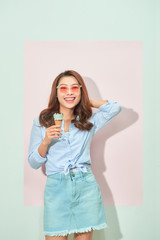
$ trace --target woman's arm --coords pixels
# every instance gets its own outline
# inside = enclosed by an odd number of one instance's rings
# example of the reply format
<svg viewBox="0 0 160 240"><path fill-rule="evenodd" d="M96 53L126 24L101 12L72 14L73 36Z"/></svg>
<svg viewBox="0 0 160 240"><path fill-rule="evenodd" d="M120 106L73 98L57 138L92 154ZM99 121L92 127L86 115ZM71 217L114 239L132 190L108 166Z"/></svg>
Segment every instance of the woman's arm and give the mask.
<svg viewBox="0 0 160 240"><path fill-rule="evenodd" d="M48 149L48 145L50 145L44 141L46 140L43 140L40 145L38 149L39 154L44 158L46 157L46 153Z"/></svg>
<svg viewBox="0 0 160 240"><path fill-rule="evenodd" d="M93 113L92 117L94 124L94 134L107 124L112 119L120 112L122 108L120 104L114 101L109 100L105 99L107 100L90 100L91 106L91 107L100 108L98 109L100 110L95 113Z"/></svg>
<svg viewBox="0 0 160 240"><path fill-rule="evenodd" d="M31 167L35 169L37 169L41 167L43 163L47 160L45 156L45 152L47 151L47 147L45 143L42 138L41 133L41 128L39 124L36 122L39 120L35 119L34 118L31 131L29 147L28 154L28 161Z"/></svg>
<svg viewBox="0 0 160 240"><path fill-rule="evenodd" d="M108 101L104 100L91 100L90 98L90 101L91 107L98 108L102 105L106 103L108 103Z"/></svg>

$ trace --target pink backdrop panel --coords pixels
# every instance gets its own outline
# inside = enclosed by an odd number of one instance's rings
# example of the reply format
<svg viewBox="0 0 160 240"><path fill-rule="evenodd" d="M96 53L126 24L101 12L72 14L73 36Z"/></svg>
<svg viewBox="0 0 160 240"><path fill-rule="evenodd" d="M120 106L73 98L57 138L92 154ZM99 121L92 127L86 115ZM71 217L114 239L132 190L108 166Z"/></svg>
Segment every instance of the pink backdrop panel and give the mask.
<svg viewBox="0 0 160 240"><path fill-rule="evenodd" d="M86 84L91 99L108 99L112 101L117 101L122 107L122 111L103 128L97 132L92 141L91 146L91 167L94 174L100 187L105 206L134 206L143 204L143 157L142 153L143 139L143 114L142 97L143 84L142 86L143 46L142 41L26 41L24 44L24 205L30 205L43 206L44 189L47 177L44 173L44 165L40 168L36 170L31 168L27 159L31 129L34 119L43 109L47 107L53 81L58 74L65 70L72 69L80 73ZM99 109L93 109L94 113Z"/></svg>

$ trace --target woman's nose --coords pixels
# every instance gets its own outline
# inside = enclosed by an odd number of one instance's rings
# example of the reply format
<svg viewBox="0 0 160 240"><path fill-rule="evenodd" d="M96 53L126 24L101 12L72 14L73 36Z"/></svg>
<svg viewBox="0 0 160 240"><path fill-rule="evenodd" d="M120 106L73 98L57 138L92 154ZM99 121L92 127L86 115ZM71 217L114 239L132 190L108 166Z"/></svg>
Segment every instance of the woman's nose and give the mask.
<svg viewBox="0 0 160 240"><path fill-rule="evenodd" d="M67 92L70 93L72 93L71 87L70 89L69 86Z"/></svg>

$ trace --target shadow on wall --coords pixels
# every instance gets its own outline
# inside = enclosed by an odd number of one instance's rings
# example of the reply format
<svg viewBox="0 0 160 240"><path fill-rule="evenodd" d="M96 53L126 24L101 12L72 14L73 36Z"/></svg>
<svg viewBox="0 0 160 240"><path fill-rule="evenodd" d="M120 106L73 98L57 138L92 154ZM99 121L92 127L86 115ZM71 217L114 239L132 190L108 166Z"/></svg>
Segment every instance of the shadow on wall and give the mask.
<svg viewBox="0 0 160 240"><path fill-rule="evenodd" d="M104 158L105 145L108 139L119 132L127 128L138 120L138 114L131 109L129 109L122 107L121 113L113 119L104 127L103 126L103 131L99 130L95 135L91 145L91 159L92 163L91 168L93 172L103 194L103 199L109 199L112 206L105 207L106 213L107 223L110 227L103 229L94 231L92 240L118 240L124 238L121 232L115 205L112 193L110 188L104 177L103 172L106 172L106 168ZM93 80L87 77L83 77L87 88L90 99L102 99L98 89L96 85ZM45 176L45 164L43 164L41 170ZM73 240L74 234L70 234L68 240ZM98 163L98 169L97 166L96 157L97 155L99 160ZM108 99L112 101L117 101L114 99ZM107 100L107 95L105 99L102 100Z"/></svg>

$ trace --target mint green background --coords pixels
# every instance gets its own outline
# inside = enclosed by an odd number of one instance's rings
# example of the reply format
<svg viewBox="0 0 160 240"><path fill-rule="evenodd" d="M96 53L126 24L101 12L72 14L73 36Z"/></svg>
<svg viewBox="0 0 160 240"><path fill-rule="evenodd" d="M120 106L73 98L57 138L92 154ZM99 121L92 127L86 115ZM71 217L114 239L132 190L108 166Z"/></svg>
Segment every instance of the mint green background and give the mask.
<svg viewBox="0 0 160 240"><path fill-rule="evenodd" d="M43 224L42 220L43 214L43 207L28 207L23 205L23 181L24 175L23 170L24 164L23 127L23 117L24 109L23 105L24 83L24 41L81 40L143 40L143 46L143 145L143 206L132 207L128 206L124 207L105 207L109 225L111 226L110 230L105 230L95 231L93 240L116 240L120 239L127 240L156 240L160 239L160 232L159 228L160 216L160 209L158 204L160 203L160 152L158 144L160 141L160 126L159 128L160 116L159 106L160 98L159 92L160 84L158 81L160 77L160 35L158 31L160 23L160 1L146 0L111 0L113 1L101 0L94 1L88 0L58 0L10 1L5 0L0 2L0 23L1 27L0 62L1 69L0 73L1 83L1 135L0 139L1 153L1 185L0 204L1 208L0 221L1 230L0 233L0 239L11 240L9 239L24 240L39 240L43 239ZM72 239L72 234L69 239Z"/></svg>

